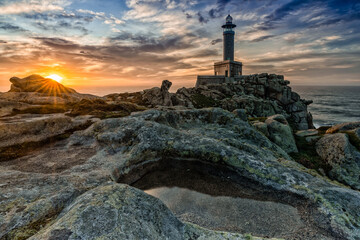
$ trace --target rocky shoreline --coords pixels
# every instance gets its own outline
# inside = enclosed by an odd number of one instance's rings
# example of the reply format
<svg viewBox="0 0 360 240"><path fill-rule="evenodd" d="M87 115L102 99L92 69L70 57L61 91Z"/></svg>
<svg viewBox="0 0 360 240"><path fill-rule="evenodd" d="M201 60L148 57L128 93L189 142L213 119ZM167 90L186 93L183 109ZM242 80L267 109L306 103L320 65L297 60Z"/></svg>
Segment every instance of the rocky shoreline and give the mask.
<svg viewBox="0 0 360 240"><path fill-rule="evenodd" d="M349 239L360 240L360 122L348 123L325 128L314 129L311 114L306 110L311 101L303 99L289 87L289 83L281 75L269 74L244 75L240 82L178 89L176 93L169 92L171 82L164 80L161 86L139 92L110 94L103 97L82 94L36 75L22 79L16 78L9 79L13 84L9 92L0 95L0 239L215 239ZM236 201L237 208L244 209L243 204L249 205L248 212L239 210L239 221L232 227L231 222L223 226L216 204L220 201ZM173 196L181 190L165 192L156 198L144 193L160 187L194 190L181 198ZM209 196L216 196L214 208L199 205L195 208L189 201L197 198L210 200ZM273 225L262 228L256 225L268 217ZM274 209L289 209L287 213L267 210L269 205ZM294 231L284 230L285 218ZM247 223L246 218L251 218L255 222ZM44 91L44 84L52 91ZM171 208L173 202L178 208Z"/></svg>

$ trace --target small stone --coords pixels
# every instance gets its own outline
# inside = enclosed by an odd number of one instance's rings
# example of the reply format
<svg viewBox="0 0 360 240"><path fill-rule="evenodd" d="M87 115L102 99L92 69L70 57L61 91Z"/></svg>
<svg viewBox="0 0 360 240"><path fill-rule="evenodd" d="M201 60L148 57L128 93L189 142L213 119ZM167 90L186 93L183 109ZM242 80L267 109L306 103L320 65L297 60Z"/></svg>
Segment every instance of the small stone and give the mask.
<svg viewBox="0 0 360 240"><path fill-rule="evenodd" d="M295 135L300 137L304 137L313 136L318 134L318 130L314 129L310 129L306 130L301 130L296 132Z"/></svg>

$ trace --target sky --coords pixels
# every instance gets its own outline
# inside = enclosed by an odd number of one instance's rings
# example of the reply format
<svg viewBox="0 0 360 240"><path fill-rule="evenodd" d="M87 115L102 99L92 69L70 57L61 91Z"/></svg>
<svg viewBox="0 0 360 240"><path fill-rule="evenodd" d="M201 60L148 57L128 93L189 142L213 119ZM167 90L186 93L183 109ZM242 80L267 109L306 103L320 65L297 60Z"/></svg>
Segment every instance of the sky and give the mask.
<svg viewBox="0 0 360 240"><path fill-rule="evenodd" d="M162 80L167 79L173 82L173 88L194 86L197 75L213 75L213 63L222 60L222 26L228 13L232 15L237 26L235 38L235 60L243 62L243 75L266 72L281 74L294 85L360 85L360 0L168 0L0 0L0 91L7 91L10 85L9 78L13 76L25 77L31 74L49 75L58 74L64 78L63 84L76 87L116 86L121 90L138 90L160 85Z"/></svg>

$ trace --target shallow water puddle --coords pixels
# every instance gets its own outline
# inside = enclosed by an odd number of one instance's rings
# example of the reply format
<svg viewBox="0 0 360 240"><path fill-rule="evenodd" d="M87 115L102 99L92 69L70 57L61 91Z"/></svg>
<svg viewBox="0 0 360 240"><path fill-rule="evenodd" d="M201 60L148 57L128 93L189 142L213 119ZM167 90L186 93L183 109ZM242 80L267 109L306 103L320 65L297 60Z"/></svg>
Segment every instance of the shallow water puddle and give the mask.
<svg viewBox="0 0 360 240"><path fill-rule="evenodd" d="M250 233L260 236L278 236L287 235L292 232L297 231L304 226L296 208L285 204L268 201L261 201L237 197L221 196L213 196L184 188L174 187L160 187L144 191L145 192L162 200L165 204L180 220L193 223L209 229L245 233Z"/></svg>
<svg viewBox="0 0 360 240"><path fill-rule="evenodd" d="M160 199L180 220L193 223L208 229L243 233L250 233L255 236L302 240L332 239L327 232L318 227L315 216L317 216L316 208L298 195L288 192L280 191L242 176L235 171L220 164L211 164L198 161L181 161L164 159L154 165L135 169L119 181L140 189Z"/></svg>

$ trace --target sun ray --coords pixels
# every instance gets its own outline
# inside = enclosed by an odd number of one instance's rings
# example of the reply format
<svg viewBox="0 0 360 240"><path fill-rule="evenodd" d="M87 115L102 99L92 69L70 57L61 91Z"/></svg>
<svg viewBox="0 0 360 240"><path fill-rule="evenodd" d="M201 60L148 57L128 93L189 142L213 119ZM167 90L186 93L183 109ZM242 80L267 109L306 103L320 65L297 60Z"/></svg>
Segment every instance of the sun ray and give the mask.
<svg viewBox="0 0 360 240"><path fill-rule="evenodd" d="M61 82L63 78L56 74L52 74L48 76L45 78L49 78L58 82L58 83L62 83Z"/></svg>

